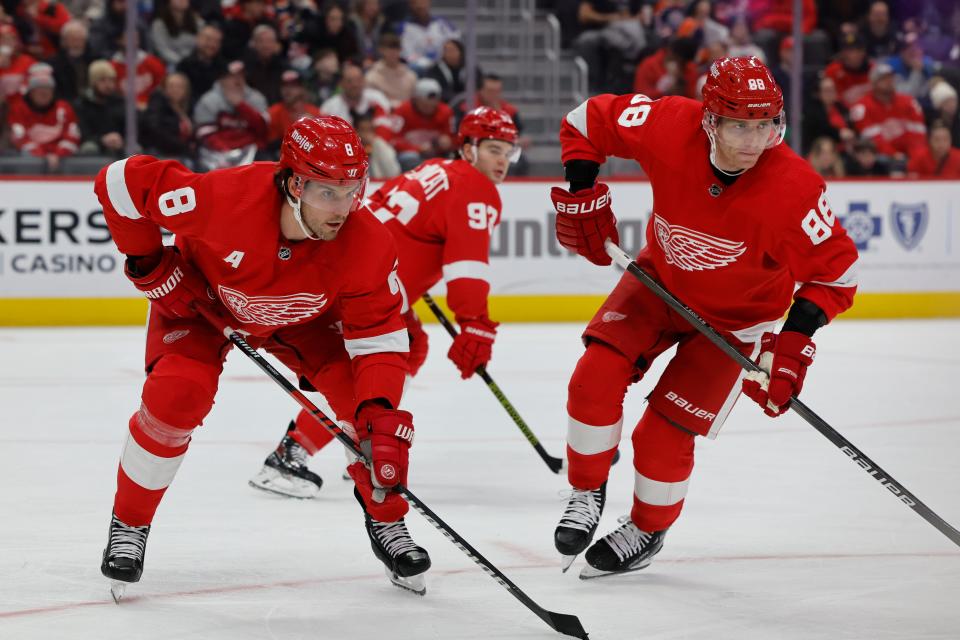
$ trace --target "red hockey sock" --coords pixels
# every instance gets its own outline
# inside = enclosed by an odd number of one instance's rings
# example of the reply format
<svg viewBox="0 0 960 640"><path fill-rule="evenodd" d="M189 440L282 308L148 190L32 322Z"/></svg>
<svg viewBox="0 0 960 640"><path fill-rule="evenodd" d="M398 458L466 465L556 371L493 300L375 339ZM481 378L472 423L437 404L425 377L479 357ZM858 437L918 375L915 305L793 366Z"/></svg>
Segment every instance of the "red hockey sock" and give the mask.
<svg viewBox="0 0 960 640"><path fill-rule="evenodd" d="M567 409L569 417L567 440L568 480L571 485L579 489L597 489L607 478L611 463L619 443L622 425L622 408L627 386L639 376L636 367L620 352L601 342L590 343L578 363L569 383Z"/></svg>
<svg viewBox="0 0 960 640"><path fill-rule="evenodd" d="M633 433L635 479L634 496L631 519L642 531L652 532L663 530L672 525L680 515L694 463L694 435L672 425L660 413L648 406Z"/></svg>
<svg viewBox="0 0 960 640"><path fill-rule="evenodd" d="M302 409L298 414L295 420L295 429L288 433L293 439L306 449L309 454L313 455L332 441L335 437L313 417L307 411Z"/></svg>
<svg viewBox="0 0 960 640"><path fill-rule="evenodd" d="M167 488L175 476L189 445L192 432L202 421L212 407L219 368L177 355L169 355L162 358L156 363L144 383L141 408L129 420L129 434L121 455L113 512L126 524L140 526L150 523Z"/></svg>

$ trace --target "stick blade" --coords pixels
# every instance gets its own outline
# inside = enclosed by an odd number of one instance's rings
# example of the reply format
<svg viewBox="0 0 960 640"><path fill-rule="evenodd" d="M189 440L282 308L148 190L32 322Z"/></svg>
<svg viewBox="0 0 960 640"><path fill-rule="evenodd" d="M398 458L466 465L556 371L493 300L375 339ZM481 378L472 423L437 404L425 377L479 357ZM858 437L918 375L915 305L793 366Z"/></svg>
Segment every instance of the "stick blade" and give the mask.
<svg viewBox="0 0 960 640"><path fill-rule="evenodd" d="M558 474L563 470L564 466L564 459L551 456L548 455L546 459L548 466L553 473Z"/></svg>
<svg viewBox="0 0 960 640"><path fill-rule="evenodd" d="M583 640L588 640L588 635L577 616L569 614L565 614L548 611L544 611L545 616L542 616L545 622L558 632L565 635Z"/></svg>

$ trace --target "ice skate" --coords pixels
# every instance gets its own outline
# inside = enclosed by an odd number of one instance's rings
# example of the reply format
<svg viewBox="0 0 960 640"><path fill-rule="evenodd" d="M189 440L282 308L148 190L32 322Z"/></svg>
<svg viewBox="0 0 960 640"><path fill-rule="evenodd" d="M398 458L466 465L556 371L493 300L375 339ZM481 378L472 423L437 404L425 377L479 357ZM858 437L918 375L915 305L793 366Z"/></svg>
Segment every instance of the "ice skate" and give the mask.
<svg viewBox="0 0 960 640"><path fill-rule="evenodd" d="M623 516L618 521L622 523L620 527L600 539L588 549L585 558L588 564L580 573L580 579L590 579L610 575L635 571L645 568L651 564L654 556L662 549L666 531L646 532L639 529L631 520L629 516Z"/></svg>
<svg viewBox="0 0 960 640"><path fill-rule="evenodd" d="M103 575L111 580L111 594L114 600L118 605L125 592L126 584L138 582L142 574L146 543L151 525L139 526L129 526L112 514L108 535L107 547L104 549L101 570Z"/></svg>
<svg viewBox="0 0 960 640"><path fill-rule="evenodd" d="M375 555L384 563L386 574L394 585L422 596L426 594L425 573L432 565L427 551L413 541L407 529L403 518L395 522L378 522L365 513L365 525Z"/></svg>
<svg viewBox="0 0 960 640"><path fill-rule="evenodd" d="M585 490L573 489L568 501L566 508L555 531L555 546L562 555L561 562L561 568L563 572L567 571L578 555L586 549L592 540L601 516L605 502L606 482L597 490Z"/></svg>
<svg viewBox="0 0 960 640"><path fill-rule="evenodd" d="M275 451L267 457L260 472L248 482L251 487L284 496L302 499L312 499L318 496L323 483L322 478L308 469L309 455L305 448L288 435L285 435Z"/></svg>

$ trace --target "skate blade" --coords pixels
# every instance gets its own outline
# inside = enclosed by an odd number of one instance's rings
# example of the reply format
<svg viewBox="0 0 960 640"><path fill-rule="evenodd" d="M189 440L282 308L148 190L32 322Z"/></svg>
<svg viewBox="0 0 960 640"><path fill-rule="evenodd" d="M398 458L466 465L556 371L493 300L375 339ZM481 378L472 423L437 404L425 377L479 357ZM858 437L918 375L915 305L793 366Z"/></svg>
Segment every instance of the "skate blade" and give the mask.
<svg viewBox="0 0 960 640"><path fill-rule="evenodd" d="M248 483L251 487L274 494L299 499L312 499L318 497L321 489L314 484L298 478L291 478L270 467L265 466L255 477L250 479Z"/></svg>
<svg viewBox="0 0 960 640"><path fill-rule="evenodd" d="M580 554L576 554L572 555L561 555L561 567L562 573L566 573L569 569L578 556Z"/></svg>
<svg viewBox="0 0 960 640"><path fill-rule="evenodd" d="M579 578L582 580L586 580L634 572L641 570L649 566L652 562L652 558L638 565L617 571L605 571L595 568L588 564L582 569Z"/></svg>
<svg viewBox="0 0 960 640"><path fill-rule="evenodd" d="M416 594L420 596L424 596L426 592L425 575L421 574L413 576L405 577L395 574L385 567L385 573L393 585Z"/></svg>
<svg viewBox="0 0 960 640"><path fill-rule="evenodd" d="M111 582L110 591L113 599L116 604L119 604L121 599L125 594L127 583L115 580Z"/></svg>

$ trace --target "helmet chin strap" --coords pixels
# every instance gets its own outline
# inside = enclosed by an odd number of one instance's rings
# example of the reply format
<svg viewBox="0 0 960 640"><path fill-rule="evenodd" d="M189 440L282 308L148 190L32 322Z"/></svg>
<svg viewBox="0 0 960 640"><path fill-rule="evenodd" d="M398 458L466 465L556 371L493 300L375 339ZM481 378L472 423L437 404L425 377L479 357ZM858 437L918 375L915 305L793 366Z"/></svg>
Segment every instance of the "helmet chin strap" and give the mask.
<svg viewBox="0 0 960 640"><path fill-rule="evenodd" d="M293 198L288 192L286 195L286 200L293 210L294 218L307 239L314 240L320 240L322 239L312 233L303 222L301 212L301 198Z"/></svg>

